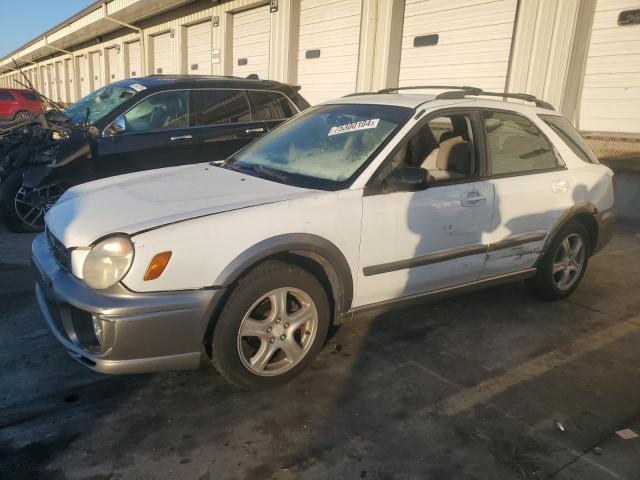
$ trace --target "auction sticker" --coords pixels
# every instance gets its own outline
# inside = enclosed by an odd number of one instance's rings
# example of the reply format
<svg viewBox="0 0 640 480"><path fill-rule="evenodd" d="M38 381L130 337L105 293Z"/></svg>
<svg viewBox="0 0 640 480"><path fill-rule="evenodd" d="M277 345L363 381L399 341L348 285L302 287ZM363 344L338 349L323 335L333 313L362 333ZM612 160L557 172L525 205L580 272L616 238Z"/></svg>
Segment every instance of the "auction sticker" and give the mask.
<svg viewBox="0 0 640 480"><path fill-rule="evenodd" d="M146 87L138 83L134 83L128 86L133 89L138 92L139 92L146 89Z"/></svg>
<svg viewBox="0 0 640 480"><path fill-rule="evenodd" d="M334 127L329 130L328 136L331 136L346 133L362 130L377 128L380 119L369 119L350 123Z"/></svg>

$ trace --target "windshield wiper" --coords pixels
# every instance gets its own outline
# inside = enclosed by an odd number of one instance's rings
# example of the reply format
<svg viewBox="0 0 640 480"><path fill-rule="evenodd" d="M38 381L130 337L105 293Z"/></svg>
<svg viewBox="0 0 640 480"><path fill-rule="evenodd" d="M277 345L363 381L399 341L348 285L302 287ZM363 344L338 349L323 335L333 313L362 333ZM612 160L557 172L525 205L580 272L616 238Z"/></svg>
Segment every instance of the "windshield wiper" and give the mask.
<svg viewBox="0 0 640 480"><path fill-rule="evenodd" d="M280 182L282 183L286 183L288 179L286 175L275 171L259 164L237 164L231 161L225 161L221 166L224 168L229 168L235 171L244 170L250 170L263 176Z"/></svg>

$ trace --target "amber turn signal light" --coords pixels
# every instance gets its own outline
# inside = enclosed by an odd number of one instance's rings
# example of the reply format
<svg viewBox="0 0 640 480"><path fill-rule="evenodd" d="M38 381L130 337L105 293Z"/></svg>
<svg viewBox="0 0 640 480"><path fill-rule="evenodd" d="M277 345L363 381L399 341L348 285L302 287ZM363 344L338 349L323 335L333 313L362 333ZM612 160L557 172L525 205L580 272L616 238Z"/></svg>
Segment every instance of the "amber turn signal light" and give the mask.
<svg viewBox="0 0 640 480"><path fill-rule="evenodd" d="M158 278L164 271L169 262L172 255L172 251L167 251L158 254L153 257L145 274L144 279L146 281L154 280Z"/></svg>

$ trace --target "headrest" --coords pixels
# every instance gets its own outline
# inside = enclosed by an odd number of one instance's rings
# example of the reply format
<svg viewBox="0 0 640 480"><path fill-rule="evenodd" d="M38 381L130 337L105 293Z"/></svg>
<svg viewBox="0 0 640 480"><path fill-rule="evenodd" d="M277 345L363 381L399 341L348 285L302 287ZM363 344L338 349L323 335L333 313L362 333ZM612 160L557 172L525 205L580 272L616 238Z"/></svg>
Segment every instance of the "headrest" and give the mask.
<svg viewBox="0 0 640 480"><path fill-rule="evenodd" d="M471 162L469 147L469 143L459 137L452 138L441 143L436 160L436 168L440 170L451 170L460 173L469 173Z"/></svg>

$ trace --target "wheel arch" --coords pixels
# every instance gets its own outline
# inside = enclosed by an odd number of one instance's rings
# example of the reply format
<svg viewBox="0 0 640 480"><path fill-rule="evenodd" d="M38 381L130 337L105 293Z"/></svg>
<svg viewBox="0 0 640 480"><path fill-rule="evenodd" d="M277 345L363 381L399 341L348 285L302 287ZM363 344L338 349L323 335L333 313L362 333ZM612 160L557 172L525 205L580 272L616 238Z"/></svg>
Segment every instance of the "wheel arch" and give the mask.
<svg viewBox="0 0 640 480"><path fill-rule="evenodd" d="M309 270L317 277L325 276L319 279L329 291L334 312L333 319L334 324L341 324L342 314L351 308L353 297L353 277L348 263L345 257L335 244L320 236L304 233L295 233L276 236L262 241L249 248L232 260L217 278L214 285L224 289L229 293L237 281L264 261L274 258L291 262ZM227 293L218 303L210 318L205 334L205 343L212 332L217 318L226 301Z"/></svg>
<svg viewBox="0 0 640 480"><path fill-rule="evenodd" d="M586 228L589 234L589 257L593 254L598 243L599 227L595 217L599 212L598 208L590 202L586 202L575 205L563 213L553 225L543 247L541 254L537 263L543 258L552 242L563 227L568 223L572 221L578 221Z"/></svg>

